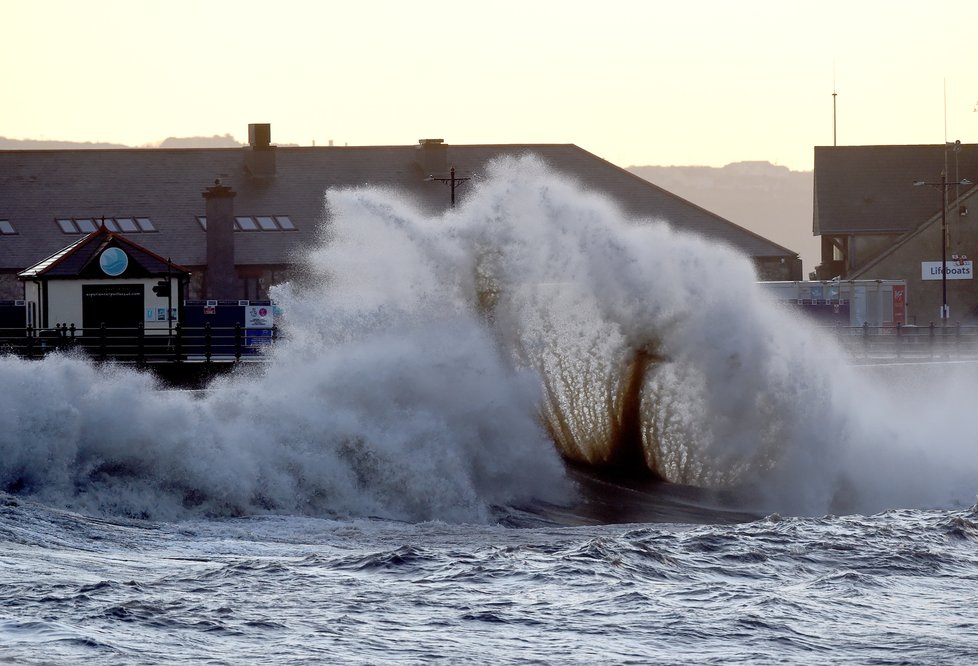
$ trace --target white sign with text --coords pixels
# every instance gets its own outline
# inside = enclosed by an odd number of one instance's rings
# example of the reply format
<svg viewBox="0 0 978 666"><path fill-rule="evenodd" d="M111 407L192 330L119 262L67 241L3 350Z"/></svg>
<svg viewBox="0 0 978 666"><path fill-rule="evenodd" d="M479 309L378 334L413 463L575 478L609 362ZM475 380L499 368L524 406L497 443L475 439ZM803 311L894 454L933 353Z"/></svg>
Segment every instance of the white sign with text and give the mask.
<svg viewBox="0 0 978 666"><path fill-rule="evenodd" d="M969 260L964 262L950 261L945 263L947 280L960 280L973 278L973 262ZM941 261L933 261L931 262L921 262L922 280L942 280L941 265Z"/></svg>

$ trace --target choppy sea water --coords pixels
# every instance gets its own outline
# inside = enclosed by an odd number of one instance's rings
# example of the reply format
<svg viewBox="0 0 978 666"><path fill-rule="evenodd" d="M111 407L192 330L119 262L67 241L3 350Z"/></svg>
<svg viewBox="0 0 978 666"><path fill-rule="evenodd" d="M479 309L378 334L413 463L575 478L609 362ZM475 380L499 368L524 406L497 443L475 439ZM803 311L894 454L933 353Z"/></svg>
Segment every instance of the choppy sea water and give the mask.
<svg viewBox="0 0 978 666"><path fill-rule="evenodd" d="M738 524L529 525L511 526L273 517L167 522L96 519L4 496L0 512L0 659L10 663L277 663L844 663L974 663L978 658L978 511L890 511L871 516L788 518L773 516Z"/></svg>

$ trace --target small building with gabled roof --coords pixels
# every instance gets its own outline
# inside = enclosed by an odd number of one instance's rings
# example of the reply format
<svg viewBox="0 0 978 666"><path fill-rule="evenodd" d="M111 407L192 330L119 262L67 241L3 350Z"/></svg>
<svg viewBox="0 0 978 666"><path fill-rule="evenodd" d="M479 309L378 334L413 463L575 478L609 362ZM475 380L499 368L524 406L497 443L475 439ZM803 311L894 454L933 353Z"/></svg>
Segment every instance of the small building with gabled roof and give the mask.
<svg viewBox="0 0 978 666"><path fill-rule="evenodd" d="M23 282L28 327L44 329L62 325L72 325L81 330L90 331L104 327L108 329L133 329L142 324L147 334L167 333L173 324L180 321L181 295L191 275L190 271L143 247L121 234L110 231L107 226L100 226L91 232L19 273L16 277Z"/></svg>

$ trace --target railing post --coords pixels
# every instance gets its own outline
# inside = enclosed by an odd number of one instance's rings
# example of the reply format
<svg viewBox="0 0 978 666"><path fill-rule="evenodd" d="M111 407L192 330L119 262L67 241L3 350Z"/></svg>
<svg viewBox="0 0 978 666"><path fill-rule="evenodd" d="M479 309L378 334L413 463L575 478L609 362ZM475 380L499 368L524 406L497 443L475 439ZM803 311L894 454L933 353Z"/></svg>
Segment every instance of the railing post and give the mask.
<svg viewBox="0 0 978 666"><path fill-rule="evenodd" d="M205 362L209 364L211 360L212 350L211 346L212 344L212 334L211 330L212 328L210 322L205 323Z"/></svg>
<svg viewBox="0 0 978 666"><path fill-rule="evenodd" d="M236 322L235 327L235 360L240 362L242 351L242 343L241 326L240 322Z"/></svg>
<svg viewBox="0 0 978 666"><path fill-rule="evenodd" d="M174 328L175 342L174 340L175 360L178 363L182 361L182 342L183 338L182 331L182 324L178 321Z"/></svg>
<svg viewBox="0 0 978 666"><path fill-rule="evenodd" d="M27 339L26 342L26 356L29 360L33 358L34 349L36 341L35 338L35 332L33 326L28 326L26 330Z"/></svg>
<svg viewBox="0 0 978 666"><path fill-rule="evenodd" d="M143 322L139 322L137 325L137 364L142 367L145 363L145 327Z"/></svg>

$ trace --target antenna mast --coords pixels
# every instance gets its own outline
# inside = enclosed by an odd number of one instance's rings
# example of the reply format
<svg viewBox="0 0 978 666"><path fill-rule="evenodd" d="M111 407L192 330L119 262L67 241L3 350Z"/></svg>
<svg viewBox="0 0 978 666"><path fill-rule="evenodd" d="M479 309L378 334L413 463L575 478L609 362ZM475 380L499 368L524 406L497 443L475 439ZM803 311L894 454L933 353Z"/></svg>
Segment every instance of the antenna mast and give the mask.
<svg viewBox="0 0 978 666"><path fill-rule="evenodd" d="M836 100L837 94L834 89L832 94L833 100L833 146L837 146L837 133L836 110Z"/></svg>
<svg viewBox="0 0 978 666"><path fill-rule="evenodd" d="M836 110L836 99L837 95L836 88L835 65L833 63L833 91L832 95L833 99L833 147L837 146L837 133Z"/></svg>
<svg viewBox="0 0 978 666"><path fill-rule="evenodd" d="M947 76L944 79L944 140L945 146L947 143ZM947 166L947 162L945 159L944 167L946 170Z"/></svg>

